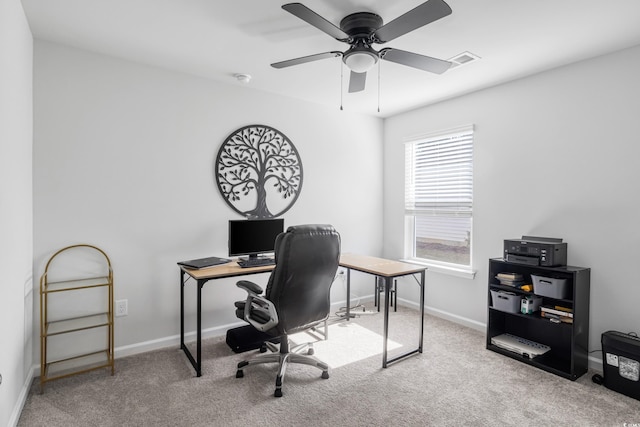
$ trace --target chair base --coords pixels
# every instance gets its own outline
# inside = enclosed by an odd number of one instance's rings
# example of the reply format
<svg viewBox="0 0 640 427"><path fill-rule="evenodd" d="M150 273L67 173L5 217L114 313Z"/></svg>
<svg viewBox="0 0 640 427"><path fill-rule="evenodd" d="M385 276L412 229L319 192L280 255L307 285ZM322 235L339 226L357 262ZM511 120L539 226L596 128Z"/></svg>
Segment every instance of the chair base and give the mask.
<svg viewBox="0 0 640 427"><path fill-rule="evenodd" d="M274 397L282 397L282 386L287 365L293 363L310 365L322 370L321 378L325 379L329 379L328 365L313 356L313 343L300 344L288 351L288 341L283 336L283 343L278 350L276 345L269 342L266 343L268 348L277 352L259 355L249 360L238 363L237 367L236 378L240 378L244 377L243 368L252 365L268 363L278 363L278 372L276 378ZM306 351L307 354L300 354Z"/></svg>

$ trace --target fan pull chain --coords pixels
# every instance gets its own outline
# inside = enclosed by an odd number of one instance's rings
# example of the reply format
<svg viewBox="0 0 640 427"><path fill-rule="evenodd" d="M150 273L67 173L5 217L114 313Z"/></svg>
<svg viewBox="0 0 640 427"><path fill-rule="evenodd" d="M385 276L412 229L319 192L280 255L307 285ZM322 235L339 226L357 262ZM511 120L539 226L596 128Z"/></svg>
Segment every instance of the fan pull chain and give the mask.
<svg viewBox="0 0 640 427"><path fill-rule="evenodd" d="M381 62L382 61L378 60L378 99L377 112L380 113L380 85L381 77L380 79L381 71Z"/></svg>
<svg viewBox="0 0 640 427"><path fill-rule="evenodd" d="M340 109L342 112L343 108L343 68L344 70L343 62L344 61L340 60L340 69L341 67L340 74Z"/></svg>

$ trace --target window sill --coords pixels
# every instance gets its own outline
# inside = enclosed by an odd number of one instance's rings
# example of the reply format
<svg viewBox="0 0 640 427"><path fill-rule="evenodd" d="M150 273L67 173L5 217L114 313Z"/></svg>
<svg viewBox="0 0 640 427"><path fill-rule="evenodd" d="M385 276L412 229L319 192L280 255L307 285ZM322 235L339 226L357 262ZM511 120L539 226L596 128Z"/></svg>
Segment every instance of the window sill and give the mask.
<svg viewBox="0 0 640 427"><path fill-rule="evenodd" d="M426 266L428 269L428 271L443 274L459 277L467 279L474 279L475 277L476 271L471 269L466 269L454 267L446 266L438 264L421 261L414 259L401 259L401 261Z"/></svg>

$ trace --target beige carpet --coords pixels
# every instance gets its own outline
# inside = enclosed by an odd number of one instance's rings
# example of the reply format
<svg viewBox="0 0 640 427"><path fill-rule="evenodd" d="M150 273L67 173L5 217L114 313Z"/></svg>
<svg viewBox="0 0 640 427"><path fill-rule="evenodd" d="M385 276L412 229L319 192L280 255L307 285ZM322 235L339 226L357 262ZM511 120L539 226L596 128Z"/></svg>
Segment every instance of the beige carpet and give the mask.
<svg viewBox="0 0 640 427"><path fill-rule="evenodd" d="M110 376L105 370L48 383L42 396L35 380L18 425L27 426L384 426L622 426L640 422L640 402L592 383L591 372L572 382L486 350L483 333L431 316L425 318L424 353L407 358L385 369L381 369L382 331L382 314L374 314L331 325L328 341L315 344L316 356L331 365L330 379L320 379L320 370L307 366L291 366L286 373L282 398L273 398L275 372L272 365L258 365L245 369L245 378L235 379L236 363L254 352L235 354L225 345L224 336L203 341L203 377L197 378L180 349L170 348L116 360L116 375ZM400 307L390 318L391 355L417 345L418 311Z"/></svg>

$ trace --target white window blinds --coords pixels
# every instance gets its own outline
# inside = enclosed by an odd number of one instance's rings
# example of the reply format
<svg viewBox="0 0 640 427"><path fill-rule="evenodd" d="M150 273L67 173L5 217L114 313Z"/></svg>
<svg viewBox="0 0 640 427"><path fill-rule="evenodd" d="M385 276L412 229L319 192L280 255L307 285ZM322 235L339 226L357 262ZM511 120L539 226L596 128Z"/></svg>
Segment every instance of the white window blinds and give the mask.
<svg viewBox="0 0 640 427"><path fill-rule="evenodd" d="M406 215L456 216L471 217L473 201L473 126L469 126L450 131L418 138L405 144L405 211Z"/></svg>

